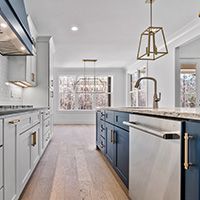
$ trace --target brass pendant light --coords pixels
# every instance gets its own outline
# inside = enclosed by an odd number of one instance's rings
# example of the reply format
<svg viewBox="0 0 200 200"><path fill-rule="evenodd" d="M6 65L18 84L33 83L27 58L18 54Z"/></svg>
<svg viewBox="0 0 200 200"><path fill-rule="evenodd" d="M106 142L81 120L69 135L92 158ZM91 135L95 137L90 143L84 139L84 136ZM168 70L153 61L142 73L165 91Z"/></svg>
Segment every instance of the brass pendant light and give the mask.
<svg viewBox="0 0 200 200"><path fill-rule="evenodd" d="M152 25L152 9L154 0L148 0L145 2L150 4L150 26L141 34L140 39L138 51L137 55L137 59L140 60L155 60L167 54L168 54L168 50L165 37L164 32L162 27L156 27ZM163 46L162 51L159 51L156 44L157 40L161 40L163 42L159 45Z"/></svg>

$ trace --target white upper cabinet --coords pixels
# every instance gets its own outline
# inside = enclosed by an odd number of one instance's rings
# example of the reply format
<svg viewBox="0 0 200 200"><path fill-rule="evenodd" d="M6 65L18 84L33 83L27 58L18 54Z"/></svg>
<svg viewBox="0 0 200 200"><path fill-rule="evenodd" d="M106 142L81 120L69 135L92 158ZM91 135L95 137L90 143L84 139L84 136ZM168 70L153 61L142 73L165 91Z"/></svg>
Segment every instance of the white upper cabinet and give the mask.
<svg viewBox="0 0 200 200"><path fill-rule="evenodd" d="M8 60L8 81L16 85L23 87L33 87L37 85L37 81L36 72L37 74L36 65L36 56L21 56L19 57L9 57Z"/></svg>
<svg viewBox="0 0 200 200"><path fill-rule="evenodd" d="M51 36L38 36L37 39L36 47L37 53L37 83L38 83L37 87L25 89L23 93L23 98L24 104L28 104L33 105L37 107L44 107L48 106L52 108L53 106L53 75L54 57L55 49L53 39Z"/></svg>
<svg viewBox="0 0 200 200"><path fill-rule="evenodd" d="M37 86L37 54L35 51L35 55L31 56L16 56L8 57L8 81L16 85L23 87L33 87ZM30 16L28 16L28 20L30 32L31 32L32 39L35 43L37 36L37 32L35 27L32 21Z"/></svg>

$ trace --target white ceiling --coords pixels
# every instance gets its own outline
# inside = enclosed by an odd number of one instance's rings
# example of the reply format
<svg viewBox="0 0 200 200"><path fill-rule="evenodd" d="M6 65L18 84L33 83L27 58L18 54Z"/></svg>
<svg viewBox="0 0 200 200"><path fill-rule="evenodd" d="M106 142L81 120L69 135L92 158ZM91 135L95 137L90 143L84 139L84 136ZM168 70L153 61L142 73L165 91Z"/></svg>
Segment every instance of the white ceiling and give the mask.
<svg viewBox="0 0 200 200"><path fill-rule="evenodd" d="M56 67L82 67L83 65L81 61L84 58L97 58L99 62L97 64L98 67L123 67L136 57L136 56L140 33L149 25L149 6L143 2L146 0L56 0L25 0L26 6L28 11L31 15L39 33L43 35L53 35L56 47L55 64ZM199 0L157 0L154 5L154 25L163 26L166 33L166 38L197 17L200 7ZM70 27L76 25L81 29L77 32L71 32Z"/></svg>

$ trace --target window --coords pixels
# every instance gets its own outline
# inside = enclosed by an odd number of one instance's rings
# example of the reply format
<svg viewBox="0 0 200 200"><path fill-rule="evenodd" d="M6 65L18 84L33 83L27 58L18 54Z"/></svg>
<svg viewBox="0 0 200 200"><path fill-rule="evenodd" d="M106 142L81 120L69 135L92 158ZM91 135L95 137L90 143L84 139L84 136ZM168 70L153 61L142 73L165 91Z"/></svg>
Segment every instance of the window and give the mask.
<svg viewBox="0 0 200 200"><path fill-rule="evenodd" d="M129 98L130 106L146 106L147 104L147 86L146 81L142 81L141 80L139 89L136 89L135 86L136 81L140 78L146 76L146 67L145 67L142 69L136 70L133 74L129 74Z"/></svg>
<svg viewBox="0 0 200 200"><path fill-rule="evenodd" d="M180 79L181 83L180 82L181 90L181 107L196 107L197 94L196 92L197 84L196 69L196 65L189 65L183 64L181 67Z"/></svg>
<svg viewBox="0 0 200 200"><path fill-rule="evenodd" d="M111 77L102 76L96 77L88 77L64 76L59 76L59 110L63 111L68 110L91 110L96 108L97 107L106 107L111 106Z"/></svg>

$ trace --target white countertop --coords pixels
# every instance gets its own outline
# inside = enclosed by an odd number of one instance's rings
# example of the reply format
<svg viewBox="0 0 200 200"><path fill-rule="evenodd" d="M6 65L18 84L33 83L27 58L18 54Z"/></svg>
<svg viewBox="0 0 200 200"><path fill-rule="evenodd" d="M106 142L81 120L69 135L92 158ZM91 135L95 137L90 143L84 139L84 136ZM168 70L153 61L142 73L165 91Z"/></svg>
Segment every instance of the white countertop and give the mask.
<svg viewBox="0 0 200 200"><path fill-rule="evenodd" d="M140 107L142 108L136 107L111 107L109 108L100 108L97 110L111 110L115 111L126 112L136 114L150 115L157 116L174 118L181 119L187 119L196 120L200 120L200 107L196 108L177 108L179 107L173 108L157 108L159 109L148 108Z"/></svg>

